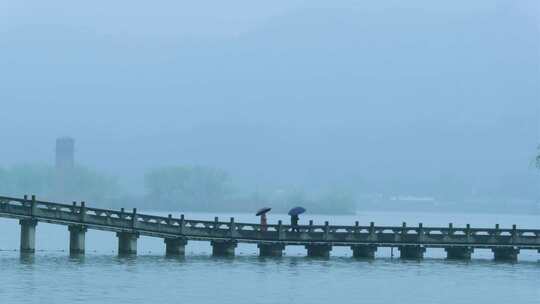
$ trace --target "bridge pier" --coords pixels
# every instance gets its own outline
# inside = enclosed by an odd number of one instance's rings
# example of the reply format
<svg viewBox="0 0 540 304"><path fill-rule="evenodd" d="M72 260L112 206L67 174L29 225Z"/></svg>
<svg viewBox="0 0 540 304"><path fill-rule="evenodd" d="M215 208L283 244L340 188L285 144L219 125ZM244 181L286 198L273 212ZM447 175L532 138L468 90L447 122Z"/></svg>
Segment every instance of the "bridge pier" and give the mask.
<svg viewBox="0 0 540 304"><path fill-rule="evenodd" d="M307 255L308 257L312 257L329 258L330 256L330 251L332 250L332 246L324 244L320 245L316 245L312 244L310 245L306 245L305 247L307 250Z"/></svg>
<svg viewBox="0 0 540 304"><path fill-rule="evenodd" d="M400 258L403 259L422 259L426 250L426 248L421 246L415 245L405 245L403 246L399 246L398 248L400 252Z"/></svg>
<svg viewBox="0 0 540 304"><path fill-rule="evenodd" d="M283 244L270 244L260 243L258 244L259 252L259 256L264 257L282 257L283 255L283 250L285 249L285 245Z"/></svg>
<svg viewBox="0 0 540 304"><path fill-rule="evenodd" d="M511 247L496 247L491 249L494 254L494 260L497 261L517 261L520 250L519 248Z"/></svg>
<svg viewBox="0 0 540 304"><path fill-rule="evenodd" d="M218 257L233 257L235 254L235 249L237 246L237 241L235 240L213 240L211 241L212 251L212 255Z"/></svg>
<svg viewBox="0 0 540 304"><path fill-rule="evenodd" d="M68 228L70 235L70 242L69 246L70 254L73 255L77 255L84 254L85 252L85 235L87 231L86 227L82 225L69 225Z"/></svg>
<svg viewBox="0 0 540 304"><path fill-rule="evenodd" d="M139 234L138 233L126 232L117 232L118 242L118 254L121 255L136 255L137 253L137 239L139 238Z"/></svg>
<svg viewBox="0 0 540 304"><path fill-rule="evenodd" d="M447 259L456 260L470 260L471 258L472 253L474 252L474 248L465 246L454 246L450 247L446 247L445 250L447 254Z"/></svg>
<svg viewBox="0 0 540 304"><path fill-rule="evenodd" d="M375 245L353 245L355 246L351 246L351 248L353 252L353 256L354 258L367 259L372 259L375 257L375 253L377 250L377 246Z"/></svg>
<svg viewBox="0 0 540 304"><path fill-rule="evenodd" d="M20 247L20 253L35 253L35 232L37 224L37 220L33 219L24 219L19 221L20 226L21 224Z"/></svg>
<svg viewBox="0 0 540 304"><path fill-rule="evenodd" d="M185 247L187 243L187 239L183 238L166 238L165 237L164 242L166 245L166 255L169 256L184 256L185 254Z"/></svg>

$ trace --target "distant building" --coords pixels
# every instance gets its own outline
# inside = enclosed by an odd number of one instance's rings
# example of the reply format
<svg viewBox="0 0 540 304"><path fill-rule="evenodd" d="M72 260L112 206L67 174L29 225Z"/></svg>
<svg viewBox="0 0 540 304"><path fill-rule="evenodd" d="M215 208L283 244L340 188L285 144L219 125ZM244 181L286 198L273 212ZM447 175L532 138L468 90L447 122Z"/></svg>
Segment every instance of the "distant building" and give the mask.
<svg viewBox="0 0 540 304"><path fill-rule="evenodd" d="M75 140L70 137L61 137L56 140L56 169L61 171L73 169L74 165L74 150Z"/></svg>

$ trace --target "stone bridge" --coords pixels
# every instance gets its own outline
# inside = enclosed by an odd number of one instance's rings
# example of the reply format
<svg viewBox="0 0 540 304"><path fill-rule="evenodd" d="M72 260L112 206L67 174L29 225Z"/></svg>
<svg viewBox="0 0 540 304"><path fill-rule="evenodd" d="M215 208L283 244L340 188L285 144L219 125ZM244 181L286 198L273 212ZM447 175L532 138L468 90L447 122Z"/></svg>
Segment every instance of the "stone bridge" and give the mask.
<svg viewBox="0 0 540 304"><path fill-rule="evenodd" d="M333 246L346 246L351 248L355 258L374 258L378 247L399 248L401 259L422 259L427 248L444 248L449 259L470 259L475 248L491 249L496 260L517 260L520 250L535 250L540 252L540 229L518 229L515 224L509 229L504 229L496 225L492 228L454 227L451 223L446 227L424 227L421 223L417 226L407 226L405 222L400 226L377 226L372 222L367 225L361 225L357 222L350 226L331 225L327 222L322 225L315 225L312 220L306 225L300 225L293 231L291 226L285 225L280 221L275 225L268 225L262 230L261 225L252 223L236 223L233 217L227 222L219 221L217 217L212 221L186 219L182 214L180 218L140 214L135 208L131 211L103 209L87 207L84 202L68 204L40 201L35 196L22 198L0 197L0 217L19 219L21 230L20 253L33 253L35 249L35 233L38 222L43 222L68 226L70 245L70 254L85 254L85 234L88 229L94 229L115 232L118 238L118 253L122 255L137 254L137 241L140 235L163 238L166 246L166 254L173 256L184 255L188 240L211 241L213 256L233 256L238 243L257 243L260 256L280 257L287 245L298 245L305 246L309 257L329 257Z"/></svg>

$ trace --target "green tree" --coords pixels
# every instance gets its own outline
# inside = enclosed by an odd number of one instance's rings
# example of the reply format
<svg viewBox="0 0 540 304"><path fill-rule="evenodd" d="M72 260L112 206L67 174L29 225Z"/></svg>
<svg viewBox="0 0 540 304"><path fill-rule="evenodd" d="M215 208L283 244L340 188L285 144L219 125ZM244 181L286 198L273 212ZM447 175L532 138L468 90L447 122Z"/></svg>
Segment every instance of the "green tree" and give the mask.
<svg viewBox="0 0 540 304"><path fill-rule="evenodd" d="M538 150L537 154L538 153L535 159L535 163L538 169L540 169L540 146L538 146Z"/></svg>
<svg viewBox="0 0 540 304"><path fill-rule="evenodd" d="M23 165L18 165L8 168L0 168L0 195L7 195L20 197L26 194L35 194L40 199L50 200L69 201L75 200L80 201L84 200L93 203L104 204L119 193L119 186L116 179L96 172L84 167L76 167L70 170L60 172L49 166L34 164L25 164Z"/></svg>
<svg viewBox="0 0 540 304"><path fill-rule="evenodd" d="M120 188L117 179L97 172L82 166L76 166L76 167L65 172L59 172L55 171L55 185L52 191L53 195L64 200L70 199L73 200L85 200L89 202L96 202L100 204L106 203L113 198L118 196L120 193Z"/></svg>
<svg viewBox="0 0 540 304"><path fill-rule="evenodd" d="M21 196L25 194L39 194L41 195L50 194L53 183L53 177L54 173L52 168L46 166L34 164L23 164L4 169L0 169L0 192L4 195L17 196Z"/></svg>
<svg viewBox="0 0 540 304"><path fill-rule="evenodd" d="M225 209L223 205L230 191L229 177L227 173L219 169L196 166L177 166L173 167L158 168L146 173L144 179L147 192L147 198L155 207L169 207L176 208L180 207L185 209L194 210Z"/></svg>

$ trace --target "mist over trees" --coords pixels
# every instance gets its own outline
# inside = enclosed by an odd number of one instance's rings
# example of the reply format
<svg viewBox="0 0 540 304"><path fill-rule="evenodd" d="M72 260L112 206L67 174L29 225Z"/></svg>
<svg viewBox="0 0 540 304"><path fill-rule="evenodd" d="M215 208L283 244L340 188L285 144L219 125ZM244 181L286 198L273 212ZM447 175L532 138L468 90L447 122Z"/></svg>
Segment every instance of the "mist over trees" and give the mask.
<svg viewBox="0 0 540 304"><path fill-rule="evenodd" d="M316 192L307 192L301 188L292 186L277 189L253 190L241 184L222 169L199 166L176 166L151 169L144 175L145 187L144 195L138 196L121 187L118 179L94 171L82 166L76 166L72 169L60 172L51 166L36 164L26 164L5 168L0 167L0 194L18 197L34 194L41 200L50 200L62 202L85 201L92 206L112 208L133 207L150 210L215 212L253 212L264 206L271 207L276 212L286 213L291 207L302 206L312 213L331 214L354 214L357 209L356 200L350 192L342 189L332 189Z"/></svg>
<svg viewBox="0 0 540 304"><path fill-rule="evenodd" d="M52 167L43 165L29 164L23 164L21 165L17 165L7 168L0 167L0 192L2 195L21 196L27 194L31 194L50 195L53 190L54 171Z"/></svg>
<svg viewBox="0 0 540 304"><path fill-rule="evenodd" d="M356 203L353 196L343 191L334 190L322 193L308 193L296 188L251 191L234 181L230 175L221 169L197 166L178 166L153 169L145 174L145 185L146 189L145 208L155 208L171 210L242 212L253 212L262 207L271 207L276 212L286 213L289 209L295 206L303 206L311 212L316 213L337 214L352 213L356 212Z"/></svg>
<svg viewBox="0 0 540 304"><path fill-rule="evenodd" d="M121 192L117 179L97 172L82 166L76 166L68 171L61 174L52 166L37 164L23 164L5 168L0 167L0 194L19 197L34 194L41 200L78 201L96 202L100 204L107 204L114 200Z"/></svg>
<svg viewBox="0 0 540 304"><path fill-rule="evenodd" d="M189 210L207 211L221 207L220 209L226 210L226 207L221 205L225 204L231 193L231 181L229 175L225 172L219 169L200 167L178 166L154 169L146 173L144 177L145 187L147 192L146 199L150 208L154 207L159 208L167 207L182 208Z"/></svg>

